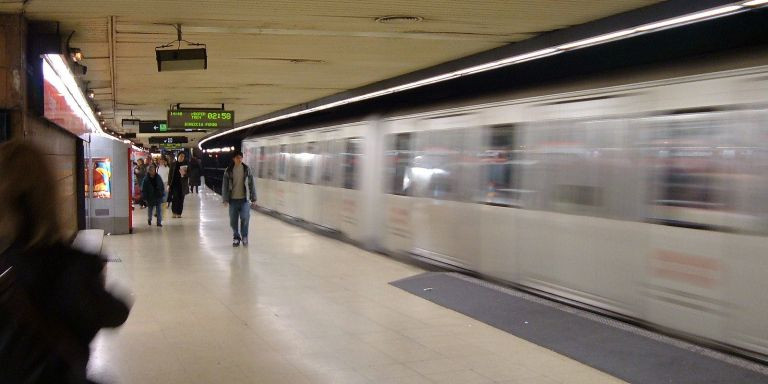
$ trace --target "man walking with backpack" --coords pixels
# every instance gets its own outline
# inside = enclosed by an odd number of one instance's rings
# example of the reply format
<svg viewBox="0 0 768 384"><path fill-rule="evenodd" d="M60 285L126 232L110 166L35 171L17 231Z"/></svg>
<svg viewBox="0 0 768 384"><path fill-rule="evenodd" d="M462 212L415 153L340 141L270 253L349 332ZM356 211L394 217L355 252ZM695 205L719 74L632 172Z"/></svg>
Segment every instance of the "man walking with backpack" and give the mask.
<svg viewBox="0 0 768 384"><path fill-rule="evenodd" d="M223 204L229 204L230 225L233 231L233 247L238 247L242 241L243 246L248 246L248 227L250 216L250 205L248 199L252 203L256 203L256 193L252 175L249 167L242 162L243 156L242 151L235 151L233 158L233 163L225 171L223 179L222 192Z"/></svg>

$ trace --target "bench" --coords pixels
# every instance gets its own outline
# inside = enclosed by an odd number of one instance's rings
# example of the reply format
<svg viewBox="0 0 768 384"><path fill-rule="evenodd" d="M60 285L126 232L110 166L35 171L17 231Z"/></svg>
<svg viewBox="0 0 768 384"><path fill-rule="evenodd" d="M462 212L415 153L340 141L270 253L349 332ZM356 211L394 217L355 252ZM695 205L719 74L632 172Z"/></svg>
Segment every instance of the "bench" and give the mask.
<svg viewBox="0 0 768 384"><path fill-rule="evenodd" d="M72 244L72 247L83 252L84 252L101 256L104 236L104 230L100 229L89 229L87 230L82 230L78 232Z"/></svg>

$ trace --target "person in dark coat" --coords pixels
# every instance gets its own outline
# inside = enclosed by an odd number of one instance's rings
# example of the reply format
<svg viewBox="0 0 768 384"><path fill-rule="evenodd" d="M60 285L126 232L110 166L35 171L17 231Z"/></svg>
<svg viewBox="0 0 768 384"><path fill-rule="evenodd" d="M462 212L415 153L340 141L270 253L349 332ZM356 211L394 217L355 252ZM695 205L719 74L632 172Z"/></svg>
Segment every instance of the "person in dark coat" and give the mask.
<svg viewBox="0 0 768 384"><path fill-rule="evenodd" d="M193 156L192 157L189 164L189 177L190 193L199 193L199 188L201 184L201 169L200 160Z"/></svg>
<svg viewBox="0 0 768 384"><path fill-rule="evenodd" d="M153 164L148 167L148 172L142 183L142 196L148 206L148 225L151 225L153 214L153 210L156 210L157 220L157 226L162 228L162 205L165 194L165 190L164 183L161 177L157 172L156 166Z"/></svg>
<svg viewBox="0 0 768 384"><path fill-rule="evenodd" d="M182 216L185 196L189 191L188 178L188 164L184 153L180 153L171 170L169 178L169 195L168 199L171 204L171 208L174 218L179 218Z"/></svg>
<svg viewBox="0 0 768 384"><path fill-rule="evenodd" d="M70 247L67 234L58 215L56 183L52 169L45 161L45 154L34 146L25 142L13 141L0 145L0 198L4 203L0 216L0 383L8 384L35 383L79 384L92 382L87 379L86 369L90 354L89 344L101 328L119 326L125 322L129 313L128 305L108 292L104 285L104 273L105 261L96 255L81 252Z"/></svg>

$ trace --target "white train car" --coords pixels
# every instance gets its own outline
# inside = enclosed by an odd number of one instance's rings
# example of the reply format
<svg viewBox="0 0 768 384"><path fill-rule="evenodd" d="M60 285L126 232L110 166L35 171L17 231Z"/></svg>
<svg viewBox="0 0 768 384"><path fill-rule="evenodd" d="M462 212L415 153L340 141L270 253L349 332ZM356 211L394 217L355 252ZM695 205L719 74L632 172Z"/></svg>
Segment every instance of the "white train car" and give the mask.
<svg viewBox="0 0 768 384"><path fill-rule="evenodd" d="M683 333L768 356L768 260L768 127L768 67L745 69L564 93L553 91L535 96L407 115L392 114L379 119L294 133L249 139L243 144L257 153L262 206L336 231L359 243L388 252L417 255Z"/></svg>

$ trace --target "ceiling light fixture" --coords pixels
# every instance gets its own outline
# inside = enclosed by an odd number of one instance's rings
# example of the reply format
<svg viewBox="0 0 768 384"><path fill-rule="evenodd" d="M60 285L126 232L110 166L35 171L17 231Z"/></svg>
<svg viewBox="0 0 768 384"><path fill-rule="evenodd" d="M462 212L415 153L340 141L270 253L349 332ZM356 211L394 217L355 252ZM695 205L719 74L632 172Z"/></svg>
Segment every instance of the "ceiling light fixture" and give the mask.
<svg viewBox="0 0 768 384"><path fill-rule="evenodd" d="M84 59L84 55L81 49L79 48L69 48L69 53L71 58L75 63L79 63L80 62Z"/></svg>
<svg viewBox="0 0 768 384"><path fill-rule="evenodd" d="M417 16L393 15L388 16L384 16L375 18L375 22L386 24L408 24L422 22L425 18Z"/></svg>
<svg viewBox="0 0 768 384"><path fill-rule="evenodd" d="M201 140L197 146L201 149L206 142L231 133L258 126L352 103L441 82L463 76L486 71L558 54L569 50L578 49L665 29L725 16L746 10L745 6L753 7L768 4L768 0L754 0L705 10L682 16L617 31L514 56L428 78L349 98L257 121L217 133Z"/></svg>
<svg viewBox="0 0 768 384"><path fill-rule="evenodd" d="M207 69L207 49L205 44L190 42L182 38L181 24L178 24L174 26L177 31L177 39L169 43L159 46L155 48L158 72L168 71L191 70L203 70ZM201 48L181 48L182 41L188 46L203 47ZM174 46L176 44L176 49L167 49Z"/></svg>

